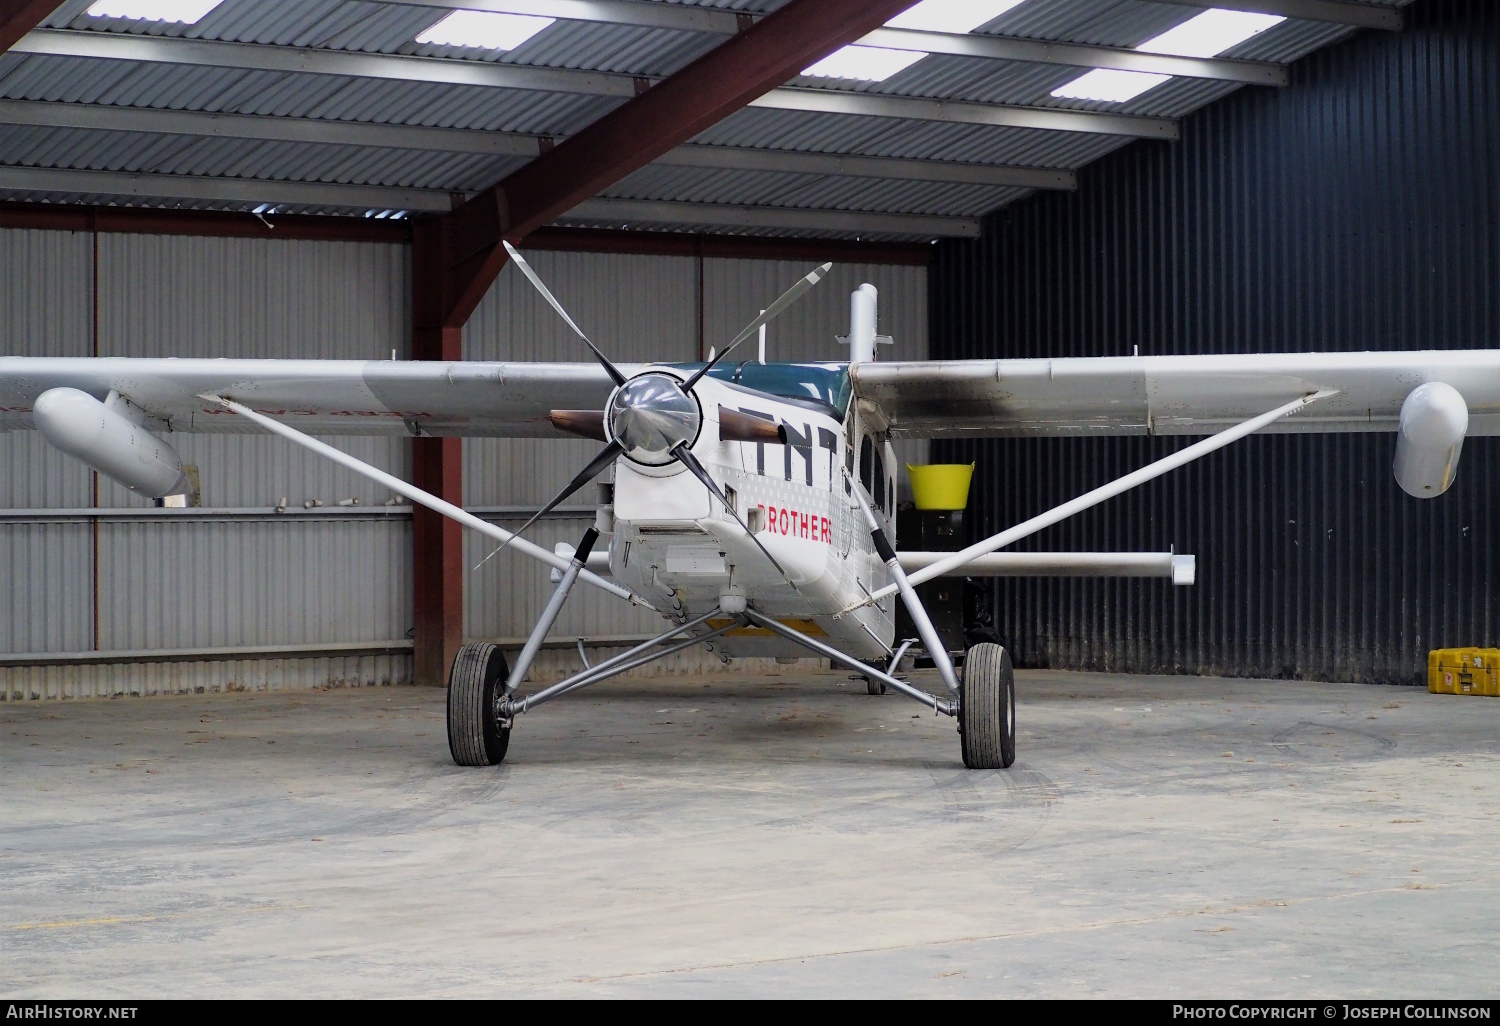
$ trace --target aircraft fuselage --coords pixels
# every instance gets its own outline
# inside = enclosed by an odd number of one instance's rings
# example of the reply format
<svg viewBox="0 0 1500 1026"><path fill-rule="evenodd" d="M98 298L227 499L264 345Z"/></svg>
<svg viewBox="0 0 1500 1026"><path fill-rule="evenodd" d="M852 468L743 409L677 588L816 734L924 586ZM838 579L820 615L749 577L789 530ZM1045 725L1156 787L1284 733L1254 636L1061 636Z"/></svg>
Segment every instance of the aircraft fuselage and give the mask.
<svg viewBox="0 0 1500 1026"><path fill-rule="evenodd" d="M889 445L864 428L852 407L843 422L814 404L788 401L707 377L694 389L703 411L703 428L691 448L759 541L787 573L784 578L736 520L679 464L650 468L620 457L615 468L610 564L613 577L642 596L688 618L712 610L724 595L743 596L753 608L863 658L874 659L889 650L894 631L892 599L841 613L890 581L886 568L877 555L843 468L870 491L890 530L894 527L894 482ZM720 406L783 425L788 445L720 441L718 415ZM761 628L742 628L724 638L717 649L733 656L787 656L807 654Z"/></svg>

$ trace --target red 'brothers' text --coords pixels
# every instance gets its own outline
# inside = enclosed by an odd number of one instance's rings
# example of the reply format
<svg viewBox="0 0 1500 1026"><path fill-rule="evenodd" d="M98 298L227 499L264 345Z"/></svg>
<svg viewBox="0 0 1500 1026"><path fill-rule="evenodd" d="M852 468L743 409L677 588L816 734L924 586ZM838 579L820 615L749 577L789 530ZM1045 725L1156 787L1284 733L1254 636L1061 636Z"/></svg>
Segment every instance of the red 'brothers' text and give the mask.
<svg viewBox="0 0 1500 1026"><path fill-rule="evenodd" d="M830 520L826 517L773 506L765 506L766 530L771 533L829 543L831 539L831 529Z"/></svg>

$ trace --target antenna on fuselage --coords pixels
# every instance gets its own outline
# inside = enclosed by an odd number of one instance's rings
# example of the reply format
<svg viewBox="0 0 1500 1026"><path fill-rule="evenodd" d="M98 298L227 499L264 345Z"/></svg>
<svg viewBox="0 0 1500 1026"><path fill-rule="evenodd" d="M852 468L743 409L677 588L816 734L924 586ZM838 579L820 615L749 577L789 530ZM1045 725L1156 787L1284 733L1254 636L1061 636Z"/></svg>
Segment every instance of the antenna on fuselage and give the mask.
<svg viewBox="0 0 1500 1026"><path fill-rule="evenodd" d="M768 325L764 323L760 325L758 340L758 362L763 365L766 363L767 339L767 335ZM765 311L764 309L759 312L764 315Z"/></svg>

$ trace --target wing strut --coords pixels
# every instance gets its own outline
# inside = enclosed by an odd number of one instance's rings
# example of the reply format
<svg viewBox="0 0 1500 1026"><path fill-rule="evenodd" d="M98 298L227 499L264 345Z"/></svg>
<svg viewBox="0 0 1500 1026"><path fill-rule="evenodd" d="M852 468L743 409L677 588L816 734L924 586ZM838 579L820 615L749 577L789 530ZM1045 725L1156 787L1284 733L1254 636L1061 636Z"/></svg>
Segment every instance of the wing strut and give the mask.
<svg viewBox="0 0 1500 1026"><path fill-rule="evenodd" d="M264 428L366 477L412 500L489 537L510 545L519 551L564 572L572 569L572 561L525 540L446 501L291 427L222 396L202 394L201 399L217 403ZM578 574L579 579L599 589L638 605L655 609L650 603L630 591L583 568Z"/></svg>
<svg viewBox="0 0 1500 1026"><path fill-rule="evenodd" d="M1063 520L1220 449L1320 400L1339 393L1335 390L1324 390L1303 397L1207 438L978 543L935 562L923 569L909 575L909 584L917 585L944 575L978 558L1038 532ZM892 584L876 591L868 599L850 606L849 610L877 601L896 592L899 586Z"/></svg>

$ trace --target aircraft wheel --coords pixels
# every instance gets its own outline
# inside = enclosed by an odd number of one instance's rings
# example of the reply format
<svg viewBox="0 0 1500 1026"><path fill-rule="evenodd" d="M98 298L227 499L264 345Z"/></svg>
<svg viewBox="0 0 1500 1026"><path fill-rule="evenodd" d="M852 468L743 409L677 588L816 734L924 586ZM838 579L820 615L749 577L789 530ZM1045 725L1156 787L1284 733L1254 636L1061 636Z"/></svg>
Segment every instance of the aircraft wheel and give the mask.
<svg viewBox="0 0 1500 1026"><path fill-rule="evenodd" d="M462 766L497 766L507 753L511 724L501 720L496 711L497 700L502 694L509 667L504 655L496 646L486 643L470 643L460 649L451 668L447 697L447 724L450 752L455 763Z"/></svg>
<svg viewBox="0 0 1500 1026"><path fill-rule="evenodd" d="M883 682L867 677L865 679L868 694L873 695L884 695L886 692L886 686Z"/></svg>
<svg viewBox="0 0 1500 1026"><path fill-rule="evenodd" d="M963 669L958 720L964 765L972 769L1007 768L1013 764L1015 757L1014 681L1011 659L1007 650L998 644L982 643L968 649Z"/></svg>

